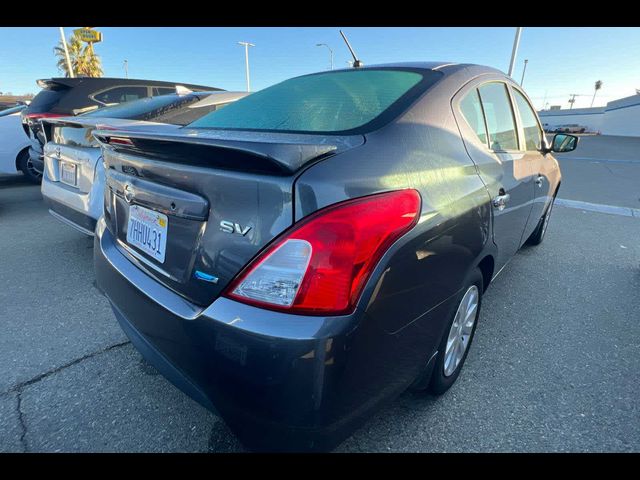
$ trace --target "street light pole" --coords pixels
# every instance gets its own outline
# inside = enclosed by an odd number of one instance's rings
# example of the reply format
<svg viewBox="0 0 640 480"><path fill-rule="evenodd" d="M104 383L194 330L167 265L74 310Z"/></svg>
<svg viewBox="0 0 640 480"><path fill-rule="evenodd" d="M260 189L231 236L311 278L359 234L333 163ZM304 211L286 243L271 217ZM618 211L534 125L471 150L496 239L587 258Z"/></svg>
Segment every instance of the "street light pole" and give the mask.
<svg viewBox="0 0 640 480"><path fill-rule="evenodd" d="M239 44L244 46L245 48L245 56L246 76L247 92L250 92L250 77L249 68L248 51L249 47L254 47L255 45L251 43L247 42L238 42Z"/></svg>
<svg viewBox="0 0 640 480"><path fill-rule="evenodd" d="M522 30L522 27L517 27L512 52L509 68L508 73L509 76L511 76L513 72L518 48L521 34Z"/></svg>
<svg viewBox="0 0 640 480"><path fill-rule="evenodd" d="M316 44L317 47L324 46L328 48L330 52L330 62L331 70L335 69L334 68L333 51L327 44L323 43Z"/></svg>
<svg viewBox="0 0 640 480"><path fill-rule="evenodd" d="M128 60L125 59L124 62L125 76L128 80Z"/></svg>
<svg viewBox="0 0 640 480"><path fill-rule="evenodd" d="M526 58L524 61L524 66L521 80L520 85L522 88L525 75L526 69L528 62L528 61Z"/></svg>
<svg viewBox="0 0 640 480"><path fill-rule="evenodd" d="M68 50L66 40L64 33L63 27L59 27L59 29L64 50L68 69L70 78L74 78L75 77Z"/></svg>

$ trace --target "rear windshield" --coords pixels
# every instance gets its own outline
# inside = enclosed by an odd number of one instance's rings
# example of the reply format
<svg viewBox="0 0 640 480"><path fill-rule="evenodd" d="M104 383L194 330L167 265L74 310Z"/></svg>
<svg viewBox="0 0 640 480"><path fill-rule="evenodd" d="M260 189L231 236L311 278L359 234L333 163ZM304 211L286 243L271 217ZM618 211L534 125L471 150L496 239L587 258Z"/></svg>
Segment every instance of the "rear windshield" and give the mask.
<svg viewBox="0 0 640 480"><path fill-rule="evenodd" d="M69 89L67 88L55 89L57 90L45 89L41 90L32 100L28 107L28 113L39 113L48 112L52 109L54 105L58 103L62 97Z"/></svg>
<svg viewBox="0 0 640 480"><path fill-rule="evenodd" d="M168 94L155 97L149 97L136 100L109 107L105 107L80 115L83 117L98 117L128 119L146 121L157 121L158 118L162 117L162 123L171 123L171 113L177 114L190 105L200 100L201 97L194 95L187 95L183 96L175 94Z"/></svg>
<svg viewBox="0 0 640 480"><path fill-rule="evenodd" d="M190 124L189 127L202 128L233 129L306 133L346 134L364 133L380 127L402 112L410 102L423 92L441 76L440 72L388 68L384 69L367 69L320 73L290 79L243 98L224 108L213 112Z"/></svg>

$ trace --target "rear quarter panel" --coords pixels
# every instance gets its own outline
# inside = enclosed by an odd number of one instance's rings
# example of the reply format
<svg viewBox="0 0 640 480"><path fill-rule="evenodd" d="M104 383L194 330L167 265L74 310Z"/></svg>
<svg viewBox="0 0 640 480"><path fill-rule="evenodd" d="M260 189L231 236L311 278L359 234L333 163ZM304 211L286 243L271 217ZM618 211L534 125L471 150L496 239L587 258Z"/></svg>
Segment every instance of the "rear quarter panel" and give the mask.
<svg viewBox="0 0 640 480"><path fill-rule="evenodd" d="M348 347L353 355L343 373L352 385L361 385L363 402L373 391L403 390L415 377L437 348L453 298L461 288L464 277L477 263L487 247L490 226L489 195L465 149L450 108L450 99L455 90L450 83L441 81L416 102L412 108L391 124L366 136L366 143L362 146L327 159L311 167L299 177L294 188L296 220L328 205L348 199L397 189L412 188L419 190L422 200L422 208L418 225L391 247L378 264L367 284L358 306L366 315L352 336L352 344Z"/></svg>

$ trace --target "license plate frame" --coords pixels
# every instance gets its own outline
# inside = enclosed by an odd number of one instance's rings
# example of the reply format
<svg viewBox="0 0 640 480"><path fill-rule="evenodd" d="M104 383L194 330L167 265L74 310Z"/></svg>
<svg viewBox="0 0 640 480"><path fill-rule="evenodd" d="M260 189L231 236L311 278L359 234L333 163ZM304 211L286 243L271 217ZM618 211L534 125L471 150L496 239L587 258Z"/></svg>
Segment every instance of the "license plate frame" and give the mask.
<svg viewBox="0 0 640 480"><path fill-rule="evenodd" d="M78 172L76 164L70 162L60 161L60 181L65 184L73 187L77 187L77 174Z"/></svg>
<svg viewBox="0 0 640 480"><path fill-rule="evenodd" d="M161 264L165 262L167 240L168 236L168 216L151 209L134 204L129 206L128 214L126 240L129 245L141 251Z"/></svg>

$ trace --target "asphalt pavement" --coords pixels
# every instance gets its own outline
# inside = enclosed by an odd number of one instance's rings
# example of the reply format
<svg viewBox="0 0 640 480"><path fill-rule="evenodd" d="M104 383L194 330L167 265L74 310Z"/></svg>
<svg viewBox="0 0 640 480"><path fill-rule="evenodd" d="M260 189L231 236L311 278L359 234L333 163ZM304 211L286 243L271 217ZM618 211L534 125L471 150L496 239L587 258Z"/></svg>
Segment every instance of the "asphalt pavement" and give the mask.
<svg viewBox="0 0 640 480"><path fill-rule="evenodd" d="M538 247L524 247L494 281L485 295L477 332L464 369L454 387L441 397L407 393L385 406L339 447L337 451L477 452L640 451L640 217L599 212L579 207L584 203L640 209L640 141L607 137L584 137L575 153L559 156L564 178L559 197L575 202L555 207L545 241ZM120 329L106 301L95 286L92 262L92 240L60 223L48 214L38 188L16 177L0 177L0 452L203 452L242 451L241 447L222 421L177 390L140 357Z"/></svg>

